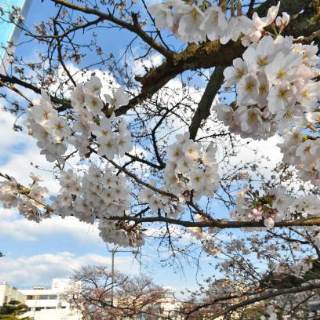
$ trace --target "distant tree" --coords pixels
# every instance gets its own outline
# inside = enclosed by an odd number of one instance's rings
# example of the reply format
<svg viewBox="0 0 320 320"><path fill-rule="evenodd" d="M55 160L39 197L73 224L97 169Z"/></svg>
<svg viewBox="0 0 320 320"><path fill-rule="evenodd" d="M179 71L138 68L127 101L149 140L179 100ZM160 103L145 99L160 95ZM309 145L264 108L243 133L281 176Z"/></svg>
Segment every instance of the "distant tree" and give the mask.
<svg viewBox="0 0 320 320"><path fill-rule="evenodd" d="M31 318L22 316L28 311L28 307L24 304L18 301L13 300L8 303L3 305L0 309L0 320L31 320Z"/></svg>
<svg viewBox="0 0 320 320"><path fill-rule="evenodd" d="M129 319L141 318L151 320L161 318L162 309L161 304L167 296L167 291L161 287L156 285L148 278L144 276L136 277L130 277L116 272L113 279L111 271L103 267L87 267L76 273L73 279L76 282L81 282L81 289L71 292L69 298L72 306L81 311L84 320L112 320L128 318Z"/></svg>

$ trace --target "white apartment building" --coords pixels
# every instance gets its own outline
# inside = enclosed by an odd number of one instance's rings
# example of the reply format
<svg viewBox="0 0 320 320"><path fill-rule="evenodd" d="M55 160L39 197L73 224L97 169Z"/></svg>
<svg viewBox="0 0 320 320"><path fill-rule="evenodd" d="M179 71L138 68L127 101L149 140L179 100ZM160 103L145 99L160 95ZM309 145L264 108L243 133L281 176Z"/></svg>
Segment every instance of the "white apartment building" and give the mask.
<svg viewBox="0 0 320 320"><path fill-rule="evenodd" d="M29 310L25 315L34 320L82 320L81 314L78 311L71 308L69 304L65 299L66 293L78 286L79 288L79 284L76 284L68 279L53 279L51 288L35 287L33 289L21 290L12 287L6 283L0 283L0 307L11 301L16 300L27 305Z"/></svg>
<svg viewBox="0 0 320 320"><path fill-rule="evenodd" d="M24 290L20 290L25 297L25 304L29 307L30 311L24 316L28 316L32 319L37 320L81 320L81 314L77 310L71 309L70 305L65 299L65 294L73 288L76 284L67 279L53 279L51 288L35 287L32 289Z"/></svg>

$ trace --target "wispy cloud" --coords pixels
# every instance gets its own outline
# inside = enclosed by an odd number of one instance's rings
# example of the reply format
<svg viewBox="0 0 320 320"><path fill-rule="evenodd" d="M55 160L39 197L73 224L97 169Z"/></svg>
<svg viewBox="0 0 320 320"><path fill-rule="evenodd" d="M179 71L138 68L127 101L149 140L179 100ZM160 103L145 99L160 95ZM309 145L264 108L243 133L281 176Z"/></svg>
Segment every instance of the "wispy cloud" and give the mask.
<svg viewBox="0 0 320 320"><path fill-rule="evenodd" d="M40 224L33 221L26 220L26 219L13 212L9 213L8 211L1 211L0 216L0 223L1 237L17 240L28 241L42 241L44 236L55 236L68 235L78 241L83 241L95 244L104 244L99 235L98 228L94 225L84 223L73 217L67 217L63 219L61 217L55 216L49 219L44 219Z"/></svg>
<svg viewBox="0 0 320 320"><path fill-rule="evenodd" d="M55 254L42 254L30 256L23 256L16 258L5 257L0 260L0 280L5 281L19 288L26 288L38 285L50 285L52 278L64 278L72 276L72 274L84 266L88 265L111 266L111 257L93 254L88 254L77 256L69 252L59 252ZM116 262L116 269L119 271L132 274L137 274L139 269L137 262L130 257L117 257Z"/></svg>

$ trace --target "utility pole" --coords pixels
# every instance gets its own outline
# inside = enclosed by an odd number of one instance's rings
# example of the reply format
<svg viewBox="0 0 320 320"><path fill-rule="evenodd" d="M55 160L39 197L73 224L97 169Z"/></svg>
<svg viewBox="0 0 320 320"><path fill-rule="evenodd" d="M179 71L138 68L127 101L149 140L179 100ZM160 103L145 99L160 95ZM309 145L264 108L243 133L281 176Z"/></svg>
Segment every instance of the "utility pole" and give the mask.
<svg viewBox="0 0 320 320"><path fill-rule="evenodd" d="M140 251L136 250L118 250L118 248L116 247L111 250L111 271L112 282L111 291L111 306L114 306L114 292L115 274L115 254L119 252L120 253L132 253L136 254Z"/></svg>
<svg viewBox="0 0 320 320"><path fill-rule="evenodd" d="M112 249L111 253L112 255L112 261L111 270L112 278L111 295L111 305L114 306L114 283L115 271L114 264L116 249Z"/></svg>

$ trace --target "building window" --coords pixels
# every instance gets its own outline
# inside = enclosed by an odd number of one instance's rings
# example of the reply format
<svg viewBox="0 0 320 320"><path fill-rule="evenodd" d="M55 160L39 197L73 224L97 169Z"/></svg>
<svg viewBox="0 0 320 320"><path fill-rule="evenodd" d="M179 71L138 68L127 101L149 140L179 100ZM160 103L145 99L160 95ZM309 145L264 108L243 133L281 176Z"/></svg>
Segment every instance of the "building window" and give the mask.
<svg viewBox="0 0 320 320"><path fill-rule="evenodd" d="M40 300L53 300L57 299L57 295L41 295L37 298Z"/></svg>

